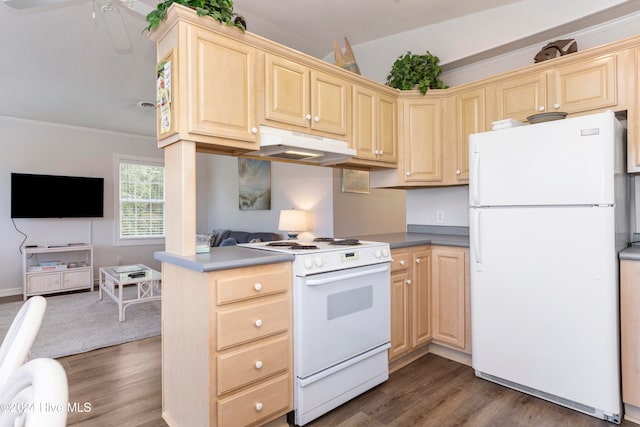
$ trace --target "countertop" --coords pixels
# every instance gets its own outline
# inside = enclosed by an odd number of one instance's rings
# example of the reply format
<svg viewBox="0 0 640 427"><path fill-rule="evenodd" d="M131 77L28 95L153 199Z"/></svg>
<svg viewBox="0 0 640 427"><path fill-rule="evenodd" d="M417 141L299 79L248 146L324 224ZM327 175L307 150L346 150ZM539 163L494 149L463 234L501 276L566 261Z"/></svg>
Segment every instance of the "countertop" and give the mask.
<svg viewBox="0 0 640 427"><path fill-rule="evenodd" d="M640 261L640 246L632 246L622 250L619 254L619 259L622 260L627 260Z"/></svg>
<svg viewBox="0 0 640 427"><path fill-rule="evenodd" d="M397 233L392 233L357 236L353 237L366 241L373 241L389 243L391 249L401 248L422 245L437 245L463 247L469 247L469 237L464 235L448 234L426 233L407 232L405 233L399 232Z"/></svg>
<svg viewBox="0 0 640 427"><path fill-rule="evenodd" d="M401 248L422 245L435 245L465 247L469 247L469 232L468 227L456 226L413 225L409 224L406 232L389 233L355 236L350 237L365 240L383 242L389 243L391 249Z"/></svg>
<svg viewBox="0 0 640 427"><path fill-rule="evenodd" d="M155 259L199 272L206 272L268 264L293 261L295 255L278 252L273 252L237 246L213 247L210 252L186 256L177 255L167 252L158 252L154 254ZM464 247L469 247L468 229L463 227L414 226L408 226L408 232L403 232L352 236L348 237L362 240L389 243L391 249L423 245L434 245ZM638 247L639 252L638 259L640 259L640 247Z"/></svg>
<svg viewBox="0 0 640 427"><path fill-rule="evenodd" d="M170 263L184 268L201 272L206 272L268 264L293 261L294 256L290 254L253 249L236 246L212 247L209 253L205 253L186 256L177 255L167 252L157 252L153 255L157 260Z"/></svg>

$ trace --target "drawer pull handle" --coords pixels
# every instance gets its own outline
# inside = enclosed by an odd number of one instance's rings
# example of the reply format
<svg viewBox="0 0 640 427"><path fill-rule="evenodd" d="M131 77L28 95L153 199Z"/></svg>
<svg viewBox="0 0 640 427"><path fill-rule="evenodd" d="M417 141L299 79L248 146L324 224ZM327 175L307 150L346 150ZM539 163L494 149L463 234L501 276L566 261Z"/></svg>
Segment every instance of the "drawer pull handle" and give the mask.
<svg viewBox="0 0 640 427"><path fill-rule="evenodd" d="M263 322L261 319L257 319L255 322L255 326L259 328L260 327L262 326Z"/></svg>
<svg viewBox="0 0 640 427"><path fill-rule="evenodd" d="M261 283L256 283L254 286L255 291L259 292L260 291L261 291L263 286L262 285Z"/></svg>
<svg viewBox="0 0 640 427"><path fill-rule="evenodd" d="M405 260L400 260L399 263L399 265L404 266L405 264Z"/></svg>
<svg viewBox="0 0 640 427"><path fill-rule="evenodd" d="M261 403L257 403L255 406L255 410L258 412L262 411L263 407L263 404Z"/></svg>
<svg viewBox="0 0 640 427"><path fill-rule="evenodd" d="M255 364L255 368L257 369L261 369L263 365L263 362L261 361L257 361Z"/></svg>

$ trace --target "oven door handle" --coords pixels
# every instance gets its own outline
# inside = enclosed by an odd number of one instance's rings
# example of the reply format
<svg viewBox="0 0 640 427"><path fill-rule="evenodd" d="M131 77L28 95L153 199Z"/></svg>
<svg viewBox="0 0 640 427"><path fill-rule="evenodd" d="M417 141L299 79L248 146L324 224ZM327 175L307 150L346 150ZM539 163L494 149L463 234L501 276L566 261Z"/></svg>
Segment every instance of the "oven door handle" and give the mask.
<svg viewBox="0 0 640 427"><path fill-rule="evenodd" d="M388 264L383 267L372 269L362 272L356 272L334 276L328 278L320 279L307 279L305 282L306 285L314 286L323 285L334 282L356 278L374 274L383 273L389 271L389 266Z"/></svg>

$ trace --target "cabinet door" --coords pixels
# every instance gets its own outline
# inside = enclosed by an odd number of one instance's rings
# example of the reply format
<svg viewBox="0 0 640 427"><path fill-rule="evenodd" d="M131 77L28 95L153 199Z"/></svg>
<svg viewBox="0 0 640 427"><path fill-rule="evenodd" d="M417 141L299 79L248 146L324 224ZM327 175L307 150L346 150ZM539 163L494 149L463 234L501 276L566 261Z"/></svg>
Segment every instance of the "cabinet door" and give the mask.
<svg viewBox="0 0 640 427"><path fill-rule="evenodd" d="M397 102L395 98L380 93L378 99L377 124L376 128L377 134L378 160L386 162L396 163L398 155L397 130Z"/></svg>
<svg viewBox="0 0 640 427"><path fill-rule="evenodd" d="M312 70L311 73L311 98L312 102L311 111L312 116L311 123L311 128L315 130L331 133L344 137L348 136L349 126L348 119L350 112L351 87L349 83L337 77L324 73Z"/></svg>
<svg viewBox="0 0 640 427"><path fill-rule="evenodd" d="M480 88L462 93L455 96L455 114L454 118L455 122L455 146L453 164L448 164L445 166L453 170L454 177L452 179L452 183L464 183L468 182L469 176L469 157L468 138L471 133L485 132L485 93L484 88Z"/></svg>
<svg viewBox="0 0 640 427"><path fill-rule="evenodd" d="M566 65L549 71L549 111L560 111L570 113L586 111L617 105L616 74L616 54L606 56Z"/></svg>
<svg viewBox="0 0 640 427"><path fill-rule="evenodd" d="M242 43L217 35L205 30L189 27L188 31L189 47L189 77L187 95L189 99L188 131L193 133L254 142L257 141L257 131L255 90L256 76L256 53L254 49Z"/></svg>
<svg viewBox="0 0 640 427"><path fill-rule="evenodd" d="M357 157L363 159L372 160L376 160L376 135L377 131L376 126L376 94L374 90L355 85L353 87L353 126L352 143L351 147L357 151Z"/></svg>
<svg viewBox="0 0 640 427"><path fill-rule="evenodd" d="M296 63L274 55L266 54L265 59L265 119L309 129L310 124L310 72L308 68Z"/></svg>
<svg viewBox="0 0 640 427"><path fill-rule="evenodd" d="M547 102L546 97L546 73L537 73L503 81L495 85L496 115L496 120L507 119L512 119L525 121L528 116L540 113L545 111Z"/></svg>
<svg viewBox="0 0 640 427"><path fill-rule="evenodd" d="M27 293L29 294L44 293L61 289L60 288L60 272L50 272L52 273L36 274L31 274L27 275Z"/></svg>
<svg viewBox="0 0 640 427"><path fill-rule="evenodd" d="M627 143L627 172L632 173L640 172L640 108L640 47L633 50L633 61L629 61L627 70L629 70L628 74L633 76L632 79L634 85L632 93L633 105L632 109L628 113L628 120L627 124L628 128Z"/></svg>
<svg viewBox="0 0 640 427"><path fill-rule="evenodd" d="M78 270L62 271L62 289L83 288L92 287L91 280L91 271L87 269L82 270Z"/></svg>
<svg viewBox="0 0 640 427"><path fill-rule="evenodd" d="M620 264L620 305L621 339L622 396L625 403L640 407L640 361L637 356L640 352L640 286L637 281L640 274L640 262L627 260L622 260Z"/></svg>
<svg viewBox="0 0 640 427"><path fill-rule="evenodd" d="M432 274L431 253L431 249L414 249L413 254L413 269L411 286L411 297L412 301L411 312L411 324L412 328L411 339L411 344L413 348L429 343L432 339L431 316L431 280Z"/></svg>
<svg viewBox="0 0 640 427"><path fill-rule="evenodd" d="M406 270L391 275L391 347L389 350L389 362L405 354L409 351L409 293L410 285L409 272Z"/></svg>
<svg viewBox="0 0 640 427"><path fill-rule="evenodd" d="M403 104L404 148L402 161L404 174L403 179L406 184L421 183L439 183L443 181L442 170L441 99L429 99L427 94L423 99L407 99Z"/></svg>
<svg viewBox="0 0 640 427"><path fill-rule="evenodd" d="M465 334L466 313L465 278L465 250L454 248L437 248L432 248L433 260L433 339L438 342L462 349L466 346Z"/></svg>

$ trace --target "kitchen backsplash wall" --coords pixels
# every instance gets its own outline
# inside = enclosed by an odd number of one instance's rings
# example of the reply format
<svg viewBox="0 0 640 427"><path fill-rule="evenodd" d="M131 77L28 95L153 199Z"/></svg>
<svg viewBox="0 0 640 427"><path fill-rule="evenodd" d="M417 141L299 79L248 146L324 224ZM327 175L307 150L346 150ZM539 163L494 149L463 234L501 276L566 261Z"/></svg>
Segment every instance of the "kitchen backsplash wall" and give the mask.
<svg viewBox="0 0 640 427"><path fill-rule="evenodd" d="M445 187L418 189L407 190L406 199L406 224L433 225L462 226L468 226L468 186L457 186L455 187Z"/></svg>

